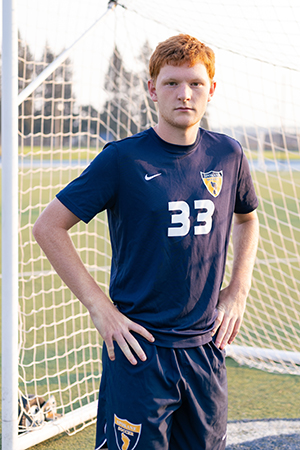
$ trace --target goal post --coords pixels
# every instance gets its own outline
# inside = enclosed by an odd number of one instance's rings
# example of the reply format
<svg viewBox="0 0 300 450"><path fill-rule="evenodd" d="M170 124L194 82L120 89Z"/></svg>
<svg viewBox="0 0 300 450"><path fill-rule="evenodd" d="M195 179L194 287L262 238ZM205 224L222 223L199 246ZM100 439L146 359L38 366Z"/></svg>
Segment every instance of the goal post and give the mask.
<svg viewBox="0 0 300 450"><path fill-rule="evenodd" d="M147 91L148 60L157 43L172 35L186 31L212 47L216 55L216 92L201 123L204 128L227 134L240 141L247 156L259 200L260 240L250 293L242 327L236 340L227 350L227 355L242 364L277 373L300 374L300 129L300 92L299 88L300 60L295 44L300 38L299 9L293 0L279 7L265 0L246 6L239 0L230 5L224 0L217 0L218 6L212 15L209 0L198 3L191 0L177 3L172 0L159 1L55 0L44 2L37 0L3 0L2 79L2 384L3 447L24 450L63 431L73 434L95 420L101 368L102 341L86 310L59 278L32 236L32 228L39 214L68 182L78 176L108 141L121 139L155 125L158 112ZM111 254L106 214L102 212L87 225L81 222L70 230L71 237L86 267L107 294L109 285ZM224 285L229 282L233 258L233 248L229 245ZM271 32L281 29L281 35Z"/></svg>
<svg viewBox="0 0 300 450"><path fill-rule="evenodd" d="M1 108L2 148L1 160L2 164L2 448L18 449L23 450L52 437L64 431L75 430L77 426L81 426L94 420L97 413L97 399L66 414L59 415L45 427L35 420L35 411L27 411L27 407L22 406L21 398L27 400L38 395L37 389L31 394L25 393L20 390L20 384L27 381L22 380L20 365L20 349L22 345L22 322L19 301L19 290L22 274L19 270L19 235L22 221L19 214L19 207L23 205L18 193L19 184L18 179L20 174L18 124L20 117L17 107L25 103L32 93L63 64L73 49L99 22L105 15L116 7L116 2L108 1L107 10L65 50L49 64L22 90L18 89L18 80L22 79L20 72L20 53L18 47L17 0L3 0L2 39L2 84L1 88L2 98ZM20 428L20 417L26 413L27 423L25 429ZM35 434L25 433L35 427ZM108 273L108 266L104 266L104 272ZM102 235L107 239L106 234L102 229ZM98 369L98 378L102 372ZM26 64L23 62L26 74ZM107 288L107 275L105 283Z"/></svg>
<svg viewBox="0 0 300 450"><path fill-rule="evenodd" d="M18 109L17 105L18 85L18 56L17 25L15 13L16 7L16 0L4 0L3 4L2 39L2 103L1 107L2 125L2 153L1 157L2 167L2 292L2 420L2 448L16 449L18 432Z"/></svg>

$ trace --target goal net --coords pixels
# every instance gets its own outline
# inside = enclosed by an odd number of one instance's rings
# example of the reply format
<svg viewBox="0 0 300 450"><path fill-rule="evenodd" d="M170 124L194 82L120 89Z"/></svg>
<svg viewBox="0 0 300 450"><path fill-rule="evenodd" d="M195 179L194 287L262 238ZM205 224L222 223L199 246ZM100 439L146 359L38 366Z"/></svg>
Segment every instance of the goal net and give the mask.
<svg viewBox="0 0 300 450"><path fill-rule="evenodd" d="M260 240L252 287L242 329L234 344L228 348L228 354L241 363L271 371L300 374L300 302L299 298L300 262L299 250L300 234L300 160L299 143L300 91L299 86L300 56L298 50L300 36L300 10L296 0L283 3L261 0L245 5L239 0L228 3L223 0L198 2L151 1L125 0L107 4L107 0L54 0L50 2L18 1L19 57L18 67L20 95L60 55L70 48L57 67L20 100L19 111L19 410L20 440L24 449L62 430L73 432L95 419L100 378L102 342L85 309L61 281L32 237L32 227L38 216L60 189L77 176L101 150L106 142L122 138L152 126L157 118L156 110L147 93L147 67L149 56L157 43L172 35L182 32L193 35L212 47L216 54L217 91L201 123L204 128L229 134L241 142L248 158L259 200ZM71 230L71 236L85 265L103 289L108 292L110 262L110 245L105 214L100 214L88 225L81 223ZM233 255L230 246L225 282L228 283Z"/></svg>

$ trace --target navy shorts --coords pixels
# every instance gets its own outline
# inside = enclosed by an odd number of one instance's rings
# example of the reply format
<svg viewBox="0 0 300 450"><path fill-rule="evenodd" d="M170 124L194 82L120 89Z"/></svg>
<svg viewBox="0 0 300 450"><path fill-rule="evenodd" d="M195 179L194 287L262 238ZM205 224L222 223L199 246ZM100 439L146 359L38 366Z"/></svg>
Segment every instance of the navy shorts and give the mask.
<svg viewBox="0 0 300 450"><path fill-rule="evenodd" d="M130 364L117 345L115 345L116 361L109 361L105 345L103 349L103 373L100 387L97 424L96 449L123 450L224 450L226 443L227 415L227 380L225 364L225 352L218 349L212 341L202 346L184 349L159 347L139 337L138 339L147 356L146 362L139 361L136 367Z"/></svg>

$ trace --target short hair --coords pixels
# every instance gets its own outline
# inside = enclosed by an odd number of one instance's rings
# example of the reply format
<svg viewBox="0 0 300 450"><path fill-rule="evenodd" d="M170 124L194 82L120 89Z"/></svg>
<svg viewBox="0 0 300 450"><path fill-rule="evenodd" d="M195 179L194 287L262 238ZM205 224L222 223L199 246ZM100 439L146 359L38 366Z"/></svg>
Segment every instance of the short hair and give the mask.
<svg viewBox="0 0 300 450"><path fill-rule="evenodd" d="M158 44L149 61L149 71L151 79L155 82L162 67L167 64L176 66L180 66L186 63L188 63L191 67L200 62L205 66L209 77L212 82L215 74L215 55L212 49L197 39L187 34L179 34L168 39Z"/></svg>

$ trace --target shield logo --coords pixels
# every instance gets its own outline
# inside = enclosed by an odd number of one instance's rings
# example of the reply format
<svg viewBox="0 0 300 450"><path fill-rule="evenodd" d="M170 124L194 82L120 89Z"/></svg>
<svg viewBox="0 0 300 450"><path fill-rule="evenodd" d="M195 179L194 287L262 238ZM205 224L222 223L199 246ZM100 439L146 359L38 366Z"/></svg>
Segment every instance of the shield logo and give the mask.
<svg viewBox="0 0 300 450"><path fill-rule="evenodd" d="M114 415L114 428L116 440L117 445L119 450L134 450L138 442L141 434L142 424L134 424L130 422L125 419L122 419Z"/></svg>
<svg viewBox="0 0 300 450"><path fill-rule="evenodd" d="M201 177L206 187L209 192L213 197L217 197L220 193L222 188L223 178L223 171L219 171L201 172L200 170Z"/></svg>

